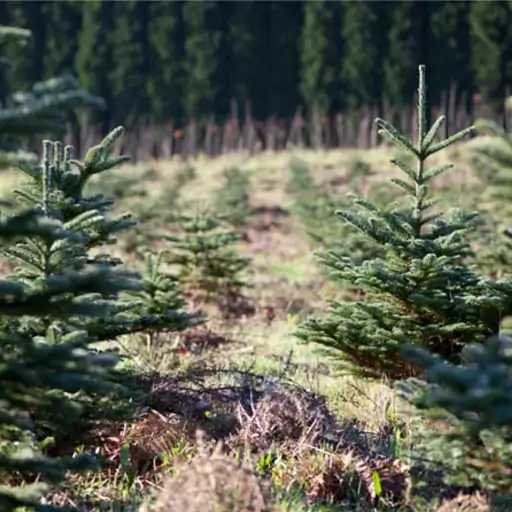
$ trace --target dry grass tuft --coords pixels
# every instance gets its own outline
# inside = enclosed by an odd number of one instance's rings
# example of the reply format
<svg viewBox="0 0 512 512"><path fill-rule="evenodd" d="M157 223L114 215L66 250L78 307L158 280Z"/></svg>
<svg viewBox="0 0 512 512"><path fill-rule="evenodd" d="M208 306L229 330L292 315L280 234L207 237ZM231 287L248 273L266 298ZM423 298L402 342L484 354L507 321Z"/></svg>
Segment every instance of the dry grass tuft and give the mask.
<svg viewBox="0 0 512 512"><path fill-rule="evenodd" d="M246 446L254 447L260 450L266 450L277 443L300 442L315 444L327 438L335 430L335 421L326 404L325 398L297 387L286 386L280 383L264 394L260 400L250 404L238 403L237 414L240 427L235 440Z"/></svg>
<svg viewBox="0 0 512 512"><path fill-rule="evenodd" d="M240 465L232 458L222 454L222 449L219 444L211 455L206 455L203 450L191 463L181 468L176 476L171 477L164 481L163 487L152 508L144 507L140 511L165 512L271 512L273 507L269 489L266 483L256 477L254 473L249 469Z"/></svg>
<svg viewBox="0 0 512 512"><path fill-rule="evenodd" d="M489 500L481 494L477 492L473 494L467 494L461 493L453 499L444 501L436 511L437 512L491 512L492 509Z"/></svg>
<svg viewBox="0 0 512 512"><path fill-rule="evenodd" d="M301 489L311 503L319 502L349 505L360 505L375 506L379 502L384 503L388 506L396 506L404 504L410 484L409 473L409 468L400 461L389 458L382 458L378 459L359 454L354 450L348 450L343 453L332 453L318 449L302 450L298 452L290 459L280 465L278 473L278 483L289 491L295 488Z"/></svg>

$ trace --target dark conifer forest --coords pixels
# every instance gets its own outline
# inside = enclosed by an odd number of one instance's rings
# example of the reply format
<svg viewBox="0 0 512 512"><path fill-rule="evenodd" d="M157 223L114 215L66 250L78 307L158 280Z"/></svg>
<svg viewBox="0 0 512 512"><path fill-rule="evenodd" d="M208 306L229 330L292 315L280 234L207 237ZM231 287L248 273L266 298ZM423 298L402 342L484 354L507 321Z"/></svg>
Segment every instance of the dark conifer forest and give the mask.
<svg viewBox="0 0 512 512"><path fill-rule="evenodd" d="M249 103L255 119L263 120L272 116L289 120L301 106L305 116L316 107L321 115L332 114L344 109L410 105L413 99L418 64L425 64L430 71L429 101L434 105L443 106L443 95L455 88L452 100L471 109L476 98L498 110L512 81L512 3L506 0L482 1L280 1L154 1L132 0L113 2L65 1L8 1L0 4L0 23L31 29L33 35L15 69L0 80L0 97L46 78L66 73L75 74L84 88L106 99L108 108L96 113L97 121L109 127L124 123L128 128L136 122L185 124L189 119L225 121L236 102L240 110ZM12 46L7 57L19 56L20 48Z"/></svg>

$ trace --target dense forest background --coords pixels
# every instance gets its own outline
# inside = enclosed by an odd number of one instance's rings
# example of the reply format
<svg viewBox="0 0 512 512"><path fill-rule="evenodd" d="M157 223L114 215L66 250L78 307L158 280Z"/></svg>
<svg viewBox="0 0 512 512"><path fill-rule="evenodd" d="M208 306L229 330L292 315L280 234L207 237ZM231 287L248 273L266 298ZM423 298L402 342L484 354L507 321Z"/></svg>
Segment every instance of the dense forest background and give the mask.
<svg viewBox="0 0 512 512"><path fill-rule="evenodd" d="M452 103L471 111L476 101L499 111L512 79L512 1L323 1L146 1L142 0L104 1L12 1L0 3L0 23L24 27L33 31L33 40L20 52L18 45L7 49L8 57L16 57L17 67L0 77L0 99L12 91L28 88L34 82L68 72L75 74L84 88L106 99L108 108L94 113L94 120L106 129L121 123L129 129L138 123L183 126L193 118L200 122L224 123L233 113L233 105L250 110L255 119L279 118L291 119L301 107L306 120L313 110L322 115L330 115L343 110L371 108L379 112L387 105L398 107L412 103L417 82L417 65L427 64L430 103L445 107L443 97L449 90Z"/></svg>

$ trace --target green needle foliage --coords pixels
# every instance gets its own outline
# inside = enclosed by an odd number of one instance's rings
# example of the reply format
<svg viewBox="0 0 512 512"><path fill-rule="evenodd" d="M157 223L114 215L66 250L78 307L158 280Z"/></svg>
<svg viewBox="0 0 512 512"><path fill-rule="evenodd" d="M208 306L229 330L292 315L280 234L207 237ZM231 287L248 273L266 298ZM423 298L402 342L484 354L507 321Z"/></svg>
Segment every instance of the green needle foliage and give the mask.
<svg viewBox="0 0 512 512"><path fill-rule="evenodd" d="M410 153L416 162L415 169L397 159L391 160L409 179L391 179L409 200L409 207L385 211L361 197L350 194L359 211L341 211L336 214L381 246L386 256L359 263L333 249L320 253L320 260L336 278L360 286L364 292L364 298L356 302L332 302L327 318L313 318L301 326L297 334L301 341L317 343L340 362L342 370L377 378L399 379L420 373L423 369L403 359L399 347L410 342L443 356L451 362L459 362L461 349L468 343L482 340L498 332L500 318L510 309L511 283L510 278L495 281L481 277L464 264L473 253L465 239L465 234L475 228L476 213L464 213L455 208L447 219L438 211L431 210L437 201L429 195L429 183L438 175L450 169L450 165L427 169L426 162L429 157L465 137L473 128L468 128L440 142L434 140L445 117L440 117L427 131L426 120L425 67L419 66L418 139L416 144L404 137L385 121L377 119L381 133L401 149Z"/></svg>
<svg viewBox="0 0 512 512"><path fill-rule="evenodd" d="M151 205L152 217L160 224L167 225L168 222L173 222L181 209L181 201L184 188L195 179L197 174L194 166L187 165L177 171L175 175L168 181L167 181L161 194L158 198L155 205Z"/></svg>
<svg viewBox="0 0 512 512"><path fill-rule="evenodd" d="M90 350L91 338L85 330L73 324L72 318L102 318L109 313L109 305L106 301L86 299L95 296L114 297L124 290L135 290L141 287L134 274L104 265L97 265L76 269L71 264L66 271L56 275L45 275L36 281L20 277L0 281L0 477L3 483L0 487L0 509L9 512L24 506L39 510L58 510L52 507L40 505L42 496L66 477L68 472L98 467L98 460L91 454L85 453L75 457L50 458L43 455L39 449L46 443L36 432L50 418L64 429L85 414L83 403L77 398L86 394L97 404L106 396L120 392L113 371L118 359L111 354L98 354ZM51 217L47 201L42 206L8 215L4 211L0 217L0 247L4 253L30 245L34 251L50 247L49 251L62 246L70 247L84 242L81 234L66 225L62 219ZM62 329L49 328L34 335L33 325L27 325L22 318L59 320Z"/></svg>
<svg viewBox="0 0 512 512"><path fill-rule="evenodd" d="M487 193L489 198L501 200L508 203L512 196L512 139L502 126L493 121L481 119L477 121L475 125L476 130L481 134L487 136L485 143L475 146L471 151L471 161L481 176L489 185ZM512 108L512 103L509 98L507 102L508 109Z"/></svg>
<svg viewBox="0 0 512 512"><path fill-rule="evenodd" d="M241 228L245 226L249 212L249 179L240 169L235 167L224 169L223 176L224 182L221 188L218 189L216 196L216 203L215 208L216 212L230 222L233 227L237 228Z"/></svg>
<svg viewBox="0 0 512 512"><path fill-rule="evenodd" d="M35 84L28 92L17 92L5 98L0 98L0 167L4 167L14 162L25 161L33 162L38 159L35 155L18 150L20 138L42 133L49 132L61 134L65 130L68 112L78 108L103 107L105 101L79 88L78 82L73 76L66 75ZM30 31L14 27L0 26L0 50L3 45L13 40L23 43L31 36ZM0 68L11 65L8 60L0 56Z"/></svg>
<svg viewBox="0 0 512 512"><path fill-rule="evenodd" d="M32 289L38 289L46 278L63 276L90 268L107 266L114 267L123 263L119 259L99 250L105 245L116 243L115 233L133 226L129 213L110 218L109 211L113 201L99 194L89 197L85 196L83 190L88 180L94 175L107 170L127 160L124 156L109 158L108 153L116 139L122 135L124 129L120 127L111 132L101 143L88 151L83 162L72 159L73 147L64 147L58 142L44 141L42 165L21 163L16 166L27 175L28 179L22 188L13 190L17 208L29 208L39 210L47 217L62 223L63 229L73 233L74 237L57 242L25 238L12 246L0 248L0 253L15 266L11 279L24 283ZM75 318L75 325L86 326L90 335L102 340L112 338L112 324L122 323L127 328L127 319L117 320L117 315L129 307L105 295L91 294L83 298L84 306L88 301L91 308L96 308L102 303L106 312L101 320L93 319L89 326L87 320L79 317ZM43 335L51 325L59 325L50 317L37 316L35 320L25 323L25 329L30 329L31 335Z"/></svg>
<svg viewBox="0 0 512 512"><path fill-rule="evenodd" d="M61 348L63 354L67 354L67 344L78 342L85 348L93 342L113 340L121 335L175 330L180 331L187 325L190 317L175 309L183 305L176 297L164 307L155 285L163 285L157 278L142 280L138 274L117 269L123 262L105 251L105 246L116 244L116 235L134 225L129 214L114 216L109 214L113 201L100 194L86 195L84 189L92 176L111 169L128 159L123 156L110 158L109 151L124 131L120 126L106 136L102 142L88 151L83 161L72 159L72 147L64 147L58 142L45 141L41 166L22 163L17 166L29 177L24 186L14 191L14 213L22 217L27 206L47 221L44 226L55 226L58 237L47 227L47 237L25 235L16 239L12 244L0 246L0 251L14 266L13 274L7 281L13 290L23 285L24 293L45 298L45 293L54 288L61 291L51 301L51 309L37 304L18 312L17 316L0 318L0 338L5 337L5 346L16 352L18 341L29 340ZM37 410L37 439L54 438L57 444L75 431L77 438L89 420L103 421L129 413L131 406L120 398L114 383L124 381L124 375L117 369L110 372L112 390L92 393L96 388L77 385L69 389L65 383L49 390L51 408ZM63 414L57 404L72 400L80 414ZM71 288L77 274L90 276L88 281L81 282L81 287ZM10 218L6 208L0 218ZM82 351L84 360L90 357L90 353ZM168 292L164 298L171 299Z"/></svg>
<svg viewBox="0 0 512 512"><path fill-rule="evenodd" d="M425 368L427 382L412 379L399 385L399 392L425 414L426 418L444 422L445 426L442 430L428 430L418 448L418 455L436 468L442 468L448 482L466 486L475 485L486 491L508 494L508 506L512 504L512 339L504 335L490 337L484 344L477 343L467 346L464 351L464 365L454 366L420 348L412 346L404 346L404 354L408 359Z"/></svg>
<svg viewBox="0 0 512 512"><path fill-rule="evenodd" d="M109 157L112 146L123 133L123 127L118 127L105 137L102 142L88 151L83 162L73 159L71 146L63 148L59 142L44 142L43 167L20 163L18 167L30 177L23 188L14 190L15 197L19 204L42 209L48 216L59 220L78 237L76 241L50 245L28 239L0 251L15 265L13 277L36 287L41 279L51 276L64 275L71 270L76 271L92 266L119 266L123 261L104 250L105 246L116 244L118 234L136 226L129 213L114 216L109 213L114 201L97 192L87 197L84 190L91 177L112 169L127 160L127 156ZM76 317L76 325L86 326L90 336L94 337L99 341L111 340L121 335L159 330L164 321L158 314L143 314L146 302L144 295L125 295L113 301L107 294L102 296L95 295L88 298L95 307L102 302L108 305L108 312L100 319L89 320ZM45 330L52 321L50 317L39 329ZM36 325L32 323L34 334L39 334ZM177 330L182 329L177 322Z"/></svg>
<svg viewBox="0 0 512 512"><path fill-rule="evenodd" d="M222 220L205 209L197 207L191 215L180 215L177 219L178 233L163 236L169 244L166 261L177 269L177 277L185 295L196 300L210 302L231 298L235 299L241 295L242 289L248 285L241 275L249 269L249 260L240 256L233 246L242 239L240 235L227 228Z"/></svg>
<svg viewBox="0 0 512 512"><path fill-rule="evenodd" d="M142 276L143 290L131 293L134 297L140 300L140 306L131 312L140 318L145 318L149 328L145 333L147 348L152 348L155 344L156 339L162 334L172 332L179 332L201 323L200 317L185 312L186 302L181 293L180 284L177 278L162 269L164 252L161 251L155 255L149 253L146 257L145 271Z"/></svg>
<svg viewBox="0 0 512 512"><path fill-rule="evenodd" d="M510 271L512 264L511 256L512 242L509 231L512 225L512 138L502 127L493 121L485 120L478 120L475 126L479 133L487 136L483 144L479 144L472 148L470 154L472 164L479 173L485 184L485 189L479 199L479 208L485 216L482 222L482 227L475 237L475 242L481 249L478 253L478 263L483 272L491 276L498 276Z"/></svg>

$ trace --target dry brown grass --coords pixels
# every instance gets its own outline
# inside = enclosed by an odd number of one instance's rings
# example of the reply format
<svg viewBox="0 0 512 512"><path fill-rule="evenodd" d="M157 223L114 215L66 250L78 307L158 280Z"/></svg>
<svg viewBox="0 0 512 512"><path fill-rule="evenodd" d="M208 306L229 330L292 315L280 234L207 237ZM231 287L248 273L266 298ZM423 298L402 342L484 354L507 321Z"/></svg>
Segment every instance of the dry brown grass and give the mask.
<svg viewBox="0 0 512 512"><path fill-rule="evenodd" d="M489 500L478 492L471 494L467 494L461 493L453 499L444 501L436 511L437 512L490 512L497 509L492 509Z"/></svg>

